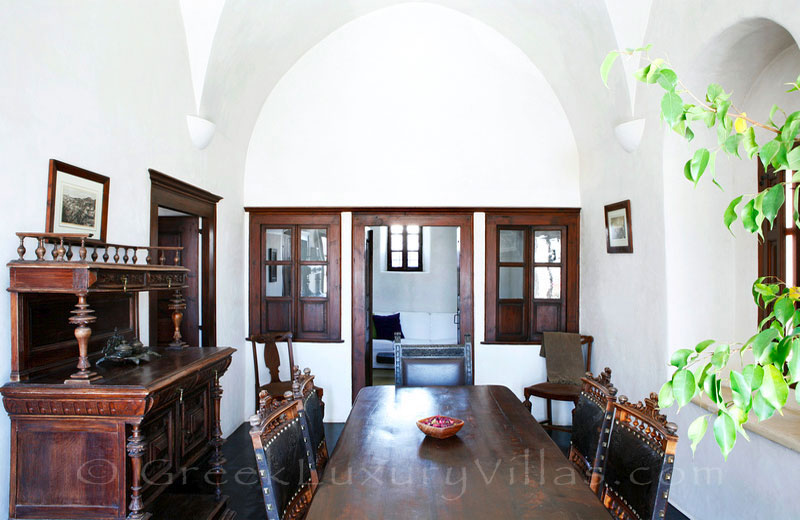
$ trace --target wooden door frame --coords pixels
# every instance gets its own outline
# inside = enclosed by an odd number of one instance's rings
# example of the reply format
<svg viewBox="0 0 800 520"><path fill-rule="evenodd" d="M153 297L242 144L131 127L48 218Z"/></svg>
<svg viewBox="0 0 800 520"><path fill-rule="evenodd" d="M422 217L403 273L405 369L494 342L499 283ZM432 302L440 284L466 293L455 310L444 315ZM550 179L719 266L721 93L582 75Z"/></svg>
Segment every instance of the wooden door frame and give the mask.
<svg viewBox="0 0 800 520"><path fill-rule="evenodd" d="M353 402L366 381L366 366L365 352L366 348L365 291L364 284L366 267L364 245L366 235L365 228L369 226L387 226L393 224L417 224L423 226L448 226L461 228L460 234L461 248L459 259L461 274L460 280L461 302L461 336L458 341L463 343L465 334L472 334L474 344L474 211L462 208L445 209L440 208L406 210L402 209L354 210L352 217L352 353L351 361L352 371L352 396Z"/></svg>
<svg viewBox="0 0 800 520"><path fill-rule="evenodd" d="M158 246L158 208L162 207L196 216L202 219L202 233L205 240L201 240L202 270L201 276L202 292L200 296L202 310L202 346L216 346L216 215L217 203L223 198L209 192L164 174L153 169L149 169L151 184L150 228L150 243L154 246ZM150 298L149 307L149 345L155 345L157 340L156 307L156 298Z"/></svg>

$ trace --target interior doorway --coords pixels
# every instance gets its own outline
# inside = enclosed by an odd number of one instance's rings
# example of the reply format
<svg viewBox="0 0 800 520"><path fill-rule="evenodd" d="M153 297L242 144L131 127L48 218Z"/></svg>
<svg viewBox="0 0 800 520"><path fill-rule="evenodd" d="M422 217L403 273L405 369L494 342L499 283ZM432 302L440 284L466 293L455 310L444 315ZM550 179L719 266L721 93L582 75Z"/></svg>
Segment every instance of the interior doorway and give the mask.
<svg viewBox="0 0 800 520"><path fill-rule="evenodd" d="M395 385L394 332L401 332L401 343L415 345L458 344L460 315L459 278L460 228L453 226L431 226L392 224L388 226L371 226L366 229L366 272L365 295L369 328L367 335L367 376L367 385Z"/></svg>
<svg viewBox="0 0 800 520"><path fill-rule="evenodd" d="M352 338L352 399L356 397L361 388L373 384L373 366L374 356L370 316L377 311L392 310L374 308L377 290L374 270L370 268L377 261L383 262L384 256L380 254L377 230L385 228L387 232L387 270L393 252L389 244L392 226L447 227L453 229L458 237L456 252L455 310L452 315L457 343L463 343L465 334L473 334L474 315L473 308L473 213L455 210L382 210L378 212L353 212L353 257ZM406 267L415 268L415 263L406 257L403 261ZM425 256L421 253L419 258L424 271ZM403 232L408 235L408 228Z"/></svg>
<svg viewBox="0 0 800 520"><path fill-rule="evenodd" d="M183 292L186 308L181 326L182 339L190 346L216 346L216 299L215 295L216 279L216 205L220 197L151 169L150 173L151 183L150 244L155 245L182 246L181 264L189 269L188 286ZM171 294L154 294L150 296L149 313L149 344L155 346L163 346L172 341L172 323L167 305Z"/></svg>

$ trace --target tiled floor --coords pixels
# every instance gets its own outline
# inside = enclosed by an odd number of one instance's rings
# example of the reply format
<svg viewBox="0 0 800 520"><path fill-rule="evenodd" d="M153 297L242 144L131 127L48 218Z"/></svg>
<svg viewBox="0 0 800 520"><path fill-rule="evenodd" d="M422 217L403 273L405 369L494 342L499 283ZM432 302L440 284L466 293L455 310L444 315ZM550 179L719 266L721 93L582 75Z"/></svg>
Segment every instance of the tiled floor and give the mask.
<svg viewBox="0 0 800 520"><path fill-rule="evenodd" d="M223 448L226 459L227 482L223 487L223 493L229 496L229 502L230 508L237 512L237 520L263 519L265 516L263 503L258 480L255 470L255 461L248 432L250 424L244 423L232 434L228 438ZM344 426L344 423L326 423L325 428L329 451L332 454ZM553 439L566 455L569 448L570 433L554 431L551 435ZM689 520L685 516L670 505L665 519L670 520Z"/></svg>

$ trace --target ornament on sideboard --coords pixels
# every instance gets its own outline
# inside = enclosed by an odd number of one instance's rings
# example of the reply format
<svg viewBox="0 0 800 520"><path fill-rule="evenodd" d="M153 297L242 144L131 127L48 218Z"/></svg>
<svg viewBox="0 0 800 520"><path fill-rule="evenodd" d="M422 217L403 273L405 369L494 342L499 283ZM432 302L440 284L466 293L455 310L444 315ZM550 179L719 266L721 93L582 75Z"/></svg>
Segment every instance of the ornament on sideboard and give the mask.
<svg viewBox="0 0 800 520"><path fill-rule="evenodd" d="M130 345L122 334L115 328L111 337L109 338L103 351L103 357L97 363L99 364L108 361L114 363L126 363L130 362L138 365L141 362L148 362L157 357L161 357L161 355L143 344L136 338Z"/></svg>

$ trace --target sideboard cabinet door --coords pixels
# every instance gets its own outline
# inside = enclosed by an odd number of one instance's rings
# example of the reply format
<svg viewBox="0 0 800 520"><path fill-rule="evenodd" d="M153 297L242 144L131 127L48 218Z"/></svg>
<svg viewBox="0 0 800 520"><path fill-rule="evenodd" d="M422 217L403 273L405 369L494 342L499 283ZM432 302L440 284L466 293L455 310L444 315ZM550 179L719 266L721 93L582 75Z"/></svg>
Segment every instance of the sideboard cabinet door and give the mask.
<svg viewBox="0 0 800 520"><path fill-rule="evenodd" d="M206 383L184 395L180 405L181 435L180 441L181 465L186 466L192 464L197 457L206 452L211 433L210 385Z"/></svg>

